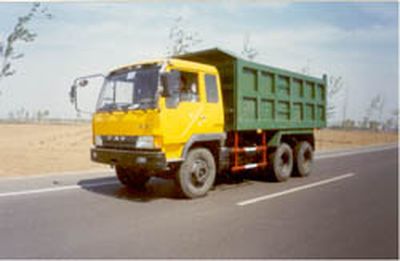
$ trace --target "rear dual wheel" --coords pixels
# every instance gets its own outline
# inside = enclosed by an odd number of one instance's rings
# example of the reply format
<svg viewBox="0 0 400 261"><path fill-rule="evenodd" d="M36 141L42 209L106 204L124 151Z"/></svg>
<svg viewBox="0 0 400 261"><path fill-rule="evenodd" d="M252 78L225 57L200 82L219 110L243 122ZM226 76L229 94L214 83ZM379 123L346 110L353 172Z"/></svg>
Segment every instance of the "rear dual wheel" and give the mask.
<svg viewBox="0 0 400 261"><path fill-rule="evenodd" d="M295 161L294 170L294 175L296 176L305 177L310 175L312 169L313 161L313 149L310 143L306 141L302 141L298 143L297 143L294 150Z"/></svg>
<svg viewBox="0 0 400 261"><path fill-rule="evenodd" d="M274 179L279 182L286 181L292 174L296 176L304 177L308 176L311 172L313 163L313 151L312 147L308 141L302 141L297 143L295 147L293 152L291 147L285 143L281 143L275 151L275 152L271 154L270 161L272 165L272 174Z"/></svg>
<svg viewBox="0 0 400 261"><path fill-rule="evenodd" d="M273 179L279 182L282 182L288 180L292 172L293 168L293 155L292 150L288 144L286 143L281 143L276 150L272 153L270 158L270 162L272 165L272 175Z"/></svg>

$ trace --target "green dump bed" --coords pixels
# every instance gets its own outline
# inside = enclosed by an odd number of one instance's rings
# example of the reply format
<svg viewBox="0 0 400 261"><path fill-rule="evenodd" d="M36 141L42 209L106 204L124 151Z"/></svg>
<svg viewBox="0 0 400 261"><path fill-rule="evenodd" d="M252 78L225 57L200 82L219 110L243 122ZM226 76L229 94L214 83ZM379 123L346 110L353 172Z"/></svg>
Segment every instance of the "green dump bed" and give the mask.
<svg viewBox="0 0 400 261"><path fill-rule="evenodd" d="M223 93L223 98L225 114L226 131L237 130L251 130L258 129L271 130L300 129L321 128L326 126L326 77L320 79L244 60L228 52L217 49L208 50L185 54L177 57L178 58L216 66L220 74Z"/></svg>

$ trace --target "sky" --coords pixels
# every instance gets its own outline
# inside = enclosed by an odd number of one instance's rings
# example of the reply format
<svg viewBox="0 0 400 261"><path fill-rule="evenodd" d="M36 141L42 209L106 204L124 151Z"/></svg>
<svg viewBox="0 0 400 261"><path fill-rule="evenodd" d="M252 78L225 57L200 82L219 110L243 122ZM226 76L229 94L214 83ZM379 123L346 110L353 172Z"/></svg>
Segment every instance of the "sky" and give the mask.
<svg viewBox="0 0 400 261"><path fill-rule="evenodd" d="M92 2L78 3L43 3L55 17L51 21L41 18L34 20L28 27L39 35L33 43L16 45L17 49L26 55L15 63L17 74L0 82L0 118L7 118L9 113L24 107L27 111L49 110L51 118L75 118L77 113L69 102L68 92L73 79L79 76L108 71L113 68L145 59L164 57L170 44L168 37L169 31L176 18L181 16L185 30L197 33L202 42L191 49L193 51L215 47L219 47L240 55L246 35L250 40L250 45L259 52L253 61L298 72L307 67L312 75L321 78L323 74L343 78L344 89L333 101L338 108L332 122L343 119L343 108L347 105L346 118L361 120L364 116L372 98L380 93L385 100L384 119L398 107L398 3L345 2L323 3L244 1L199 2L195 1L137 1L133 2L99 3ZM0 4L0 40L4 38L12 29L18 17L29 10L31 3L4 3ZM85 104L92 107L96 99L97 83Z"/></svg>

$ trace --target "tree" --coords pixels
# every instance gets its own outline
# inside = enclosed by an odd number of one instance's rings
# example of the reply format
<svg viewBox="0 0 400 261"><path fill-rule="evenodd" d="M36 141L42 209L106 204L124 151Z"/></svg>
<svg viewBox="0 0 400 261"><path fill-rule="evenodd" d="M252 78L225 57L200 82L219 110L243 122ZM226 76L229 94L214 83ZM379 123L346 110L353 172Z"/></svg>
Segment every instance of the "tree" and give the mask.
<svg viewBox="0 0 400 261"><path fill-rule="evenodd" d="M49 110L45 109L47 110L38 110L36 113L36 120L39 122L41 122L47 118L50 114Z"/></svg>
<svg viewBox="0 0 400 261"><path fill-rule="evenodd" d="M16 45L21 42L22 43L27 43L32 42L37 38L37 34L27 27L31 22L32 20L40 15L45 17L47 19L52 19L52 15L48 11L47 7L42 7L40 3L33 3L30 9L27 14L19 17L11 33L5 36L5 40L0 40L0 81L5 78L13 75L17 72L12 66L15 61L24 57L24 53L16 51Z"/></svg>
<svg viewBox="0 0 400 261"><path fill-rule="evenodd" d="M327 92L327 118L331 118L336 114L337 106L335 103L339 97L340 92L343 88L343 79L341 76L335 77L337 76L330 76L328 81ZM345 114L345 109L347 106L347 104L345 104L344 109L344 118L346 117ZM345 103L347 103L346 100Z"/></svg>
<svg viewBox="0 0 400 261"><path fill-rule="evenodd" d="M15 119L18 121L24 121L26 114L27 110L23 107L20 108L15 111Z"/></svg>
<svg viewBox="0 0 400 261"><path fill-rule="evenodd" d="M397 121L398 123L400 112L400 110L398 109L394 109L396 110L392 110L391 115L394 119L396 123Z"/></svg>
<svg viewBox="0 0 400 261"><path fill-rule="evenodd" d="M378 124L382 124L383 119L382 118L383 110L385 102L383 98L380 94L378 94L372 98L368 107L366 111L366 118L368 122L375 122Z"/></svg>
<svg viewBox="0 0 400 261"><path fill-rule="evenodd" d="M390 117L387 121L389 125L390 126L388 126L390 130L397 130L398 128L399 120L399 116L400 112L399 109L396 109L391 112L391 116Z"/></svg>
<svg viewBox="0 0 400 261"><path fill-rule="evenodd" d="M306 75L311 75L311 59L307 59L307 62L306 67L305 65L302 69L301 67L301 73L305 74Z"/></svg>
<svg viewBox="0 0 400 261"><path fill-rule="evenodd" d="M343 79L341 76L335 76L331 75L328 80L327 87L327 103L326 114L328 119L330 119L336 114L337 110L337 105L336 103L339 98L344 86ZM301 71L303 74L311 76L311 60L307 58L307 65L302 68ZM346 119L347 96L345 100L343 115L343 123Z"/></svg>
<svg viewBox="0 0 400 261"><path fill-rule="evenodd" d="M168 47L168 56L172 56L184 54L188 52L193 47L197 45L202 42L197 33L189 31L184 27L183 22L183 18L180 16L175 19L173 24L169 31L169 38L170 44Z"/></svg>
<svg viewBox="0 0 400 261"><path fill-rule="evenodd" d="M258 51L253 47L251 46L250 41L250 35L248 34L246 34L244 38L243 47L241 54L246 58L250 60L252 60L258 55Z"/></svg>

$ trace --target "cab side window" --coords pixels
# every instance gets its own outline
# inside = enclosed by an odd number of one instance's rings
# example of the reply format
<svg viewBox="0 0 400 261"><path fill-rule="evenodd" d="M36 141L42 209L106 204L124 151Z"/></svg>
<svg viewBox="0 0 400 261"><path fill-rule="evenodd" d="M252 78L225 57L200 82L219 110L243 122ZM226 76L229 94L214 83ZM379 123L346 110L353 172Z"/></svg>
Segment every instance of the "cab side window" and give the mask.
<svg viewBox="0 0 400 261"><path fill-rule="evenodd" d="M216 77L215 75L206 74L205 77L206 90L207 98L207 102L210 103L218 103L219 101L219 100Z"/></svg>
<svg viewBox="0 0 400 261"><path fill-rule="evenodd" d="M184 72L180 71L180 84L179 88L180 94L179 92L180 101L194 102L198 102L199 100L198 79L198 74L194 73Z"/></svg>

